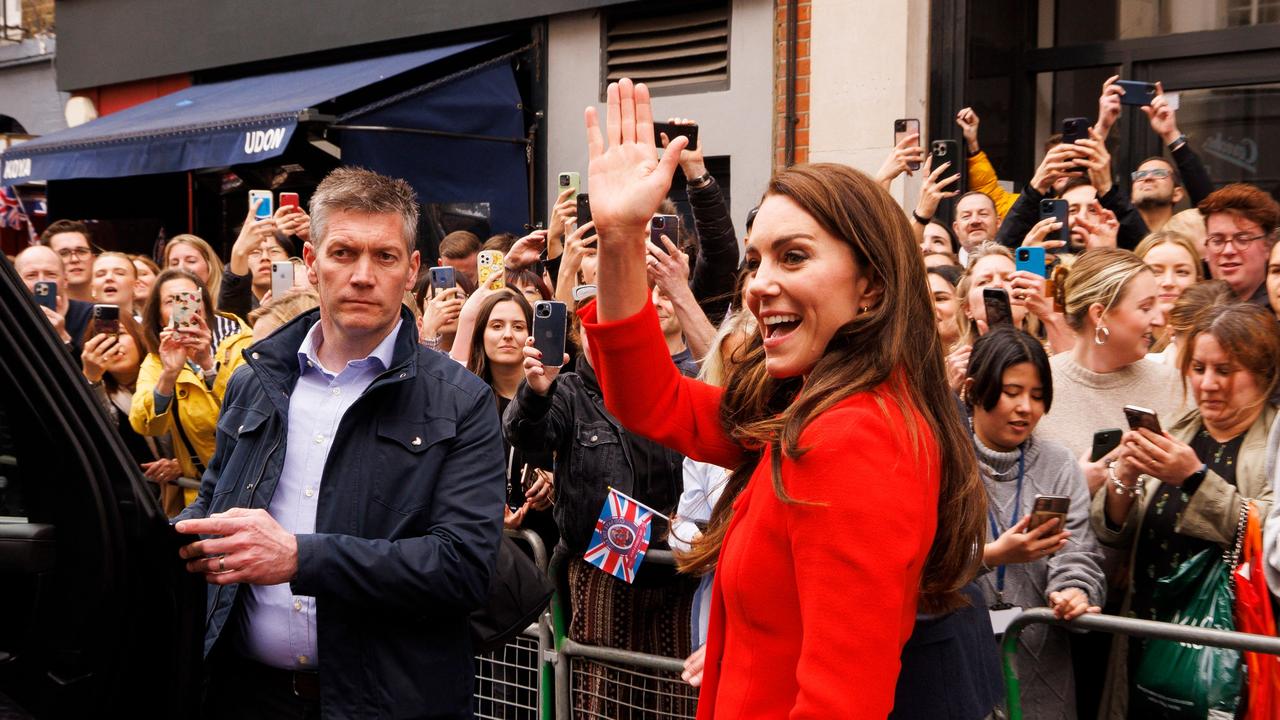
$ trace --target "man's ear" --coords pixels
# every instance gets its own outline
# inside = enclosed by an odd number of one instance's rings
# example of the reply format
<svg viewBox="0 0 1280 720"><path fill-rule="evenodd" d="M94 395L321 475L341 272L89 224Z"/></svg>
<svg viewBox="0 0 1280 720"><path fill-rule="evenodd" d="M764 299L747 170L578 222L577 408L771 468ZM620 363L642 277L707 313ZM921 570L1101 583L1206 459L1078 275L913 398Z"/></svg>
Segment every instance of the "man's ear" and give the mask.
<svg viewBox="0 0 1280 720"><path fill-rule="evenodd" d="M314 265L317 259L317 248L309 241L304 243L302 256L307 270L308 280L313 287L318 287L318 280L316 271Z"/></svg>
<svg viewBox="0 0 1280 720"><path fill-rule="evenodd" d="M405 292L412 292L417 284L418 274L421 261L420 251L414 250L410 258L410 266L406 281Z"/></svg>
<svg viewBox="0 0 1280 720"><path fill-rule="evenodd" d="M1178 204L1185 196L1184 189L1180 186L1175 186L1171 198L1171 204L1174 205Z"/></svg>

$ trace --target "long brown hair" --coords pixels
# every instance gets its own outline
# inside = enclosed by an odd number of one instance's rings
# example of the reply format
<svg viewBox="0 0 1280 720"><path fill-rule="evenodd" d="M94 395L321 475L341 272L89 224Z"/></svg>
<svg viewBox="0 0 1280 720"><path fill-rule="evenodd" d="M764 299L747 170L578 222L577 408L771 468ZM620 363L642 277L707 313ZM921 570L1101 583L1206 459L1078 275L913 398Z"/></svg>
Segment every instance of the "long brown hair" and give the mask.
<svg viewBox="0 0 1280 720"><path fill-rule="evenodd" d="M919 250L905 216L888 193L866 175L842 165L820 164L793 167L774 176L765 194L790 198L831 234L850 244L858 270L884 289L881 301L838 330L807 378L773 378L766 372L761 335L756 332L741 352L741 362L730 365L721 407L721 423L728 434L748 451L745 462L733 471L705 532L680 559L681 569L698 573L713 570L732 514L732 504L754 471L764 447L772 448L772 482L776 495L785 502L799 502L788 496L780 474L782 455L797 459L807 450L798 446L801 432L817 416L853 394L872 390L883 384L905 416L918 449L923 449L921 429L911 424L913 408L922 415L940 450L941 481L937 528L922 576L920 606L924 612L942 612L966 604L960 589L972 579L985 531L986 498L967 431L946 380L942 346Z"/></svg>
<svg viewBox="0 0 1280 720"><path fill-rule="evenodd" d="M186 279L194 283L200 292L203 306L202 317L211 328L214 324L212 299L208 288L194 273L178 268L167 268L156 277L142 313L142 327L146 341L146 352L159 354L160 340L159 336L163 328L161 309L165 300L161 295L162 287L171 280Z"/></svg>
<svg viewBox="0 0 1280 720"><path fill-rule="evenodd" d="M492 386L493 380L490 364L484 348L485 330L495 307L504 302L514 302L521 310L525 318L526 327L531 333L533 318L532 308L522 293L509 289L496 292L482 301L477 313L471 339L467 365L467 369Z"/></svg>

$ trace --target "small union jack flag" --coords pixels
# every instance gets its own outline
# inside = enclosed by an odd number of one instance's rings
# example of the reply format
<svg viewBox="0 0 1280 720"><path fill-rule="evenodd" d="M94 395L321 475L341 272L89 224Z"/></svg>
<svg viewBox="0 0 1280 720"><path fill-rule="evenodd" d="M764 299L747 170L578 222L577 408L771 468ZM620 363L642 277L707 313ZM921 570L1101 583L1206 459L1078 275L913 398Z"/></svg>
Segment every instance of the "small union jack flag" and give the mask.
<svg viewBox="0 0 1280 720"><path fill-rule="evenodd" d="M632 583L649 546L653 517L658 513L611 487L585 555L584 560L628 583Z"/></svg>
<svg viewBox="0 0 1280 720"><path fill-rule="evenodd" d="M27 217L15 192L12 188L0 188L0 225L16 230L22 229L27 224Z"/></svg>

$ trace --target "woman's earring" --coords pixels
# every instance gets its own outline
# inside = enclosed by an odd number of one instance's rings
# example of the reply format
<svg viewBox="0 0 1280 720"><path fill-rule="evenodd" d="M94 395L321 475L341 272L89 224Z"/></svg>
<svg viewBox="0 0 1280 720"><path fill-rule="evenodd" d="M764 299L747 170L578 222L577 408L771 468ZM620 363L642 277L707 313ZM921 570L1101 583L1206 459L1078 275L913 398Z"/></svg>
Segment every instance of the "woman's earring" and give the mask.
<svg viewBox="0 0 1280 720"><path fill-rule="evenodd" d="M864 305L859 308L859 314L864 314L869 311L869 306Z"/></svg>
<svg viewBox="0 0 1280 720"><path fill-rule="evenodd" d="M1095 344L1099 345L1103 345L1109 340L1109 329L1104 326L1099 326L1095 329L1094 340Z"/></svg>

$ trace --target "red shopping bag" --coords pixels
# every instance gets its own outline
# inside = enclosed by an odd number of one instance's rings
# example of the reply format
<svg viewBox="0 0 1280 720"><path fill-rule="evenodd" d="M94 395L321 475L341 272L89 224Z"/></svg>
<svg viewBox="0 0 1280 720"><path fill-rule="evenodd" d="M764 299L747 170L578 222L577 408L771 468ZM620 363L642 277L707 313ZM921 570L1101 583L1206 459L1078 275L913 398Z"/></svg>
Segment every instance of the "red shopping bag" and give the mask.
<svg viewBox="0 0 1280 720"><path fill-rule="evenodd" d="M1271 606L1272 599L1265 579L1262 534L1257 509L1252 502L1247 502L1248 514L1239 562L1233 574L1236 592L1235 615L1237 631L1272 636L1278 634ZM1245 652L1248 686L1247 694L1248 700L1246 720L1273 720L1280 716L1280 657L1263 653Z"/></svg>

